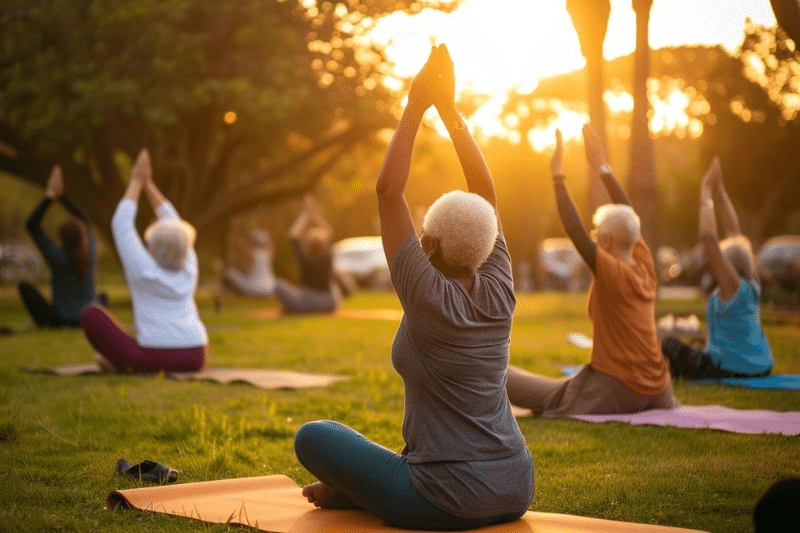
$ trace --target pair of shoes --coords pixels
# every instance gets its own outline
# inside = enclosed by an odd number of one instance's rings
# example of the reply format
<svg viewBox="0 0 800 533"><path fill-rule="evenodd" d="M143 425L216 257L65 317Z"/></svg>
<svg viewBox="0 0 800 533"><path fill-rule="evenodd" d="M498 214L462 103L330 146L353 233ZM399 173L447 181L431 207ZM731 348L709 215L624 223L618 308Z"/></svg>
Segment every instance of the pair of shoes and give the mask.
<svg viewBox="0 0 800 533"><path fill-rule="evenodd" d="M137 465L132 465L126 462L123 458L118 459L116 469L117 475L127 475L135 477L143 481L154 482L162 484L175 482L178 477L178 471L174 469L158 463L149 460L145 460Z"/></svg>

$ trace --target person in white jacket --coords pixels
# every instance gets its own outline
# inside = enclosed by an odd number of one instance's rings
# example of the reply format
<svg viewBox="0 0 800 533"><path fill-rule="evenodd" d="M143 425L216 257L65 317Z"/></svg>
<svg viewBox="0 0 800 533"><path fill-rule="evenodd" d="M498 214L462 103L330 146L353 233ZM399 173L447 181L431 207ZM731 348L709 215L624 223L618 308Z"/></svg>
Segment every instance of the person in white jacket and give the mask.
<svg viewBox="0 0 800 533"><path fill-rule="evenodd" d="M153 182L150 155L144 148L139 154L132 170L129 185L112 218L112 233L129 287L132 301L136 338L131 337L107 308L96 303L87 304L81 312L81 324L87 338L96 351L95 359L105 370L119 372L190 371L200 369L208 358L208 334L199 316L194 297L198 282L198 260L193 248L196 232L191 225L180 218L173 205L166 199ZM139 199L143 190L159 219L145 230L144 243L136 230L135 221Z"/></svg>

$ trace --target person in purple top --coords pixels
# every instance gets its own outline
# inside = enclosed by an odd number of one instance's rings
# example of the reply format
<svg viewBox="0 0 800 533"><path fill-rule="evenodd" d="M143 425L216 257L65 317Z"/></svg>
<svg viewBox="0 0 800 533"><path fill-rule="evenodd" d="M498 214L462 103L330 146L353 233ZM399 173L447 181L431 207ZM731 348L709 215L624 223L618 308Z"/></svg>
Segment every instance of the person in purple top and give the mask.
<svg viewBox="0 0 800 533"><path fill-rule="evenodd" d="M392 364L404 381L405 403L402 433L406 447L398 454L379 445L350 428L332 420L304 423L295 436L295 451L300 463L319 480L302 490L309 501L322 508L355 507L365 509L393 527L426 530L466 530L519 519L529 508L534 494L533 460L512 413L505 389L513 311L515 306L511 264L496 209L496 197L492 177L478 148L455 107L453 65L445 46L434 47L428 60L411 85L408 102L387 153L376 185L383 245L395 289L404 311L391 350ZM469 192L451 190L429 207L423 222L421 236L417 237L405 196L414 140L426 108L435 105L449 132L464 171Z"/></svg>
<svg viewBox="0 0 800 533"><path fill-rule="evenodd" d="M61 166L55 165L47 183L44 197L29 217L26 226L37 247L42 254L51 272L52 303L48 302L35 286L28 282L21 282L18 287L21 299L36 325L40 327L80 327L80 312L84 305L95 299L95 274L96 254L94 238L86 214L66 197ZM42 230L41 224L49 206L59 200L71 216L58 227L58 243Z"/></svg>

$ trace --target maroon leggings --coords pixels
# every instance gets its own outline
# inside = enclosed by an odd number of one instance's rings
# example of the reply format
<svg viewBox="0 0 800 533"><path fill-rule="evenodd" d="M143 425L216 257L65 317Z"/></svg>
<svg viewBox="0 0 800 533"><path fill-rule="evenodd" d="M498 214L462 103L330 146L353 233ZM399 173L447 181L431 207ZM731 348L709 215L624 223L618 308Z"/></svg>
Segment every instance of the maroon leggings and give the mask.
<svg viewBox="0 0 800 533"><path fill-rule="evenodd" d="M206 363L208 346L177 348L158 348L141 346L128 333L108 309L96 303L88 303L81 311L81 325L88 340L95 350L105 357L118 372L149 373L161 371L197 371Z"/></svg>

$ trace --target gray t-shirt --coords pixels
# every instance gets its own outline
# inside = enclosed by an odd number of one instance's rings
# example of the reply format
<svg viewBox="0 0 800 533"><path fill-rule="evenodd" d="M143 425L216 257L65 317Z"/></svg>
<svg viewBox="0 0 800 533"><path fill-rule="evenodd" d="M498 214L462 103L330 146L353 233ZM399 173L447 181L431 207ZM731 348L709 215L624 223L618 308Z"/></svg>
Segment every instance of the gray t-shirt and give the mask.
<svg viewBox="0 0 800 533"><path fill-rule="evenodd" d="M515 306L510 258L502 237L498 237L491 255L478 270L472 289L468 291L460 282L446 277L429 262L415 235L411 235L400 246L393 261L392 280L404 311L392 348L392 363L404 380L405 406L403 434L412 481L427 499L441 509L458 516L477 518L523 511L530 505L533 493L533 464L526 443L512 414L505 388L513 310Z"/></svg>

